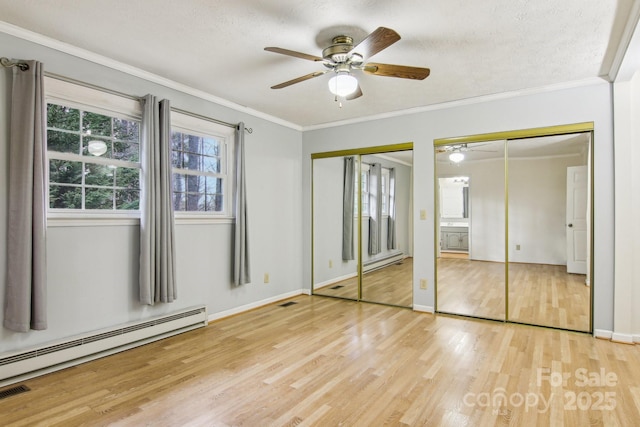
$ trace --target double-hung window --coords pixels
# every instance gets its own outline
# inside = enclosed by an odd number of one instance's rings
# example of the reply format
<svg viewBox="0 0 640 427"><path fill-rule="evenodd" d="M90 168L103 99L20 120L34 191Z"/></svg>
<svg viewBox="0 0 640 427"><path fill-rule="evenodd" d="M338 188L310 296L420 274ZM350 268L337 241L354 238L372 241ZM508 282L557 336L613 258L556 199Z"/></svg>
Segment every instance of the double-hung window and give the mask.
<svg viewBox="0 0 640 427"><path fill-rule="evenodd" d="M172 112L172 130L171 135L173 178L173 193L172 198L174 210L177 216L185 218L194 217L218 218L231 216L232 186L233 128L221 125L199 118L176 112Z"/></svg>
<svg viewBox="0 0 640 427"><path fill-rule="evenodd" d="M372 196L369 187L369 173L370 165L363 163L361 172L362 192L362 216L364 217L369 216L369 212ZM389 168L382 167L381 172L381 181L382 213L386 217L389 213L390 200L389 191ZM357 216L358 199L357 201L358 193L357 191L358 187L357 173L355 179L355 215Z"/></svg>
<svg viewBox="0 0 640 427"><path fill-rule="evenodd" d="M47 99L47 146L48 168L48 205L50 213L117 212L137 212L139 208L140 192L140 141L141 109L139 101L110 94L47 77L45 84Z"/></svg>

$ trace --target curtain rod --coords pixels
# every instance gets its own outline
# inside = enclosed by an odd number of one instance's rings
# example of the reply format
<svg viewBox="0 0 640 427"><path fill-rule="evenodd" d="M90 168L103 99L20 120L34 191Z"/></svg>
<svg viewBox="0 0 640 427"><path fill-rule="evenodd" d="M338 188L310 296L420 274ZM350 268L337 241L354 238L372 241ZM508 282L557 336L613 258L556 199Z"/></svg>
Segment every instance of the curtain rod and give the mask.
<svg viewBox="0 0 640 427"><path fill-rule="evenodd" d="M223 121L202 115L188 111L177 108L171 107L172 111L186 115L203 120L208 121L225 126L233 128L237 128L239 124L235 124ZM251 135L254 129L245 127L245 131Z"/></svg>
<svg viewBox="0 0 640 427"><path fill-rule="evenodd" d="M142 98L96 85L53 73L45 72L46 76L67 82L80 85L97 90L133 100L140 100ZM237 124L230 123L180 109L171 107L171 110L180 113L204 120L233 128L237 128ZM245 127L245 129L250 135L253 131L253 129Z"/></svg>
<svg viewBox="0 0 640 427"><path fill-rule="evenodd" d="M44 74L45 76L70 83L79 85L129 99L134 100L140 100L140 97L117 91L68 77L45 71ZM233 128L237 128L238 124L230 123L180 109L176 108L172 108L170 110L183 114L229 127ZM23 62L14 62L4 57L0 58L0 63L5 67L18 67L20 70L25 71L29 69L29 65ZM250 134L254 133L252 128L245 127L245 131Z"/></svg>
<svg viewBox="0 0 640 427"><path fill-rule="evenodd" d="M12 61L6 57L2 57L1 59L0 57L0 64L4 67L8 68L13 67L18 67L21 71L25 71L29 70L29 66L27 63L18 61Z"/></svg>

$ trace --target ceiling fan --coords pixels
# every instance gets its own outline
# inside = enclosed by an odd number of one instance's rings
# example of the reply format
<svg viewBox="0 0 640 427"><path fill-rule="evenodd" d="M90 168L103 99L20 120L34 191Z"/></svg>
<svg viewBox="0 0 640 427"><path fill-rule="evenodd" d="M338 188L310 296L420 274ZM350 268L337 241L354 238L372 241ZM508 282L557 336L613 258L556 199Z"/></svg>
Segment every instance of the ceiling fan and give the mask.
<svg viewBox="0 0 640 427"><path fill-rule="evenodd" d="M400 40L400 36L394 30L383 27L379 27L358 44L354 46L352 37L342 35L334 37L331 45L322 51L322 57L307 54L277 47L264 47L268 51L322 63L326 69L308 74L270 87L274 89L279 89L323 75L331 71L336 74L329 80L329 89L334 95L350 100L358 98L363 94L359 84L352 72L358 70L373 75L422 80L431 74L428 68L366 62L372 56Z"/></svg>

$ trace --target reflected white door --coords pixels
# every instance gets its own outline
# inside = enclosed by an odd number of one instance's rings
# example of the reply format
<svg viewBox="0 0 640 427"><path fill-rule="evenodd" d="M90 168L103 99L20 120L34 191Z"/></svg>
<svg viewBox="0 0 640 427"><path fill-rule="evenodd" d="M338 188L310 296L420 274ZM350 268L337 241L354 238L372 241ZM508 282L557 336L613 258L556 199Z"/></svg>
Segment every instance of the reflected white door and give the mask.
<svg viewBox="0 0 640 427"><path fill-rule="evenodd" d="M567 252L567 273L583 274L587 274L588 232L587 234L588 196L588 173L587 166L567 167L567 204L566 208Z"/></svg>

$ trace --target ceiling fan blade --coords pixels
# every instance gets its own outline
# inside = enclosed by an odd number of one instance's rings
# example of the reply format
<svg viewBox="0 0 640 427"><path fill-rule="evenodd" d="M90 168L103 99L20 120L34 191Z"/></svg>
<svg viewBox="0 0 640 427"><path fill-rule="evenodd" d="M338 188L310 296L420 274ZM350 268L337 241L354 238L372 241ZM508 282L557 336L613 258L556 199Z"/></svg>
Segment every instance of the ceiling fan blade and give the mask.
<svg viewBox="0 0 640 427"><path fill-rule="evenodd" d="M286 49L275 47L265 47L264 50L267 51L295 57L312 61L323 61L323 58L303 53Z"/></svg>
<svg viewBox="0 0 640 427"><path fill-rule="evenodd" d="M356 91L351 94L346 96L345 99L348 100L353 100L358 98L362 96L363 94L360 85L358 85Z"/></svg>
<svg viewBox="0 0 640 427"><path fill-rule="evenodd" d="M271 87L273 89L278 89L282 88L313 78L317 77L326 73L328 70L324 71L320 71L308 74L288 81L279 84Z"/></svg>
<svg viewBox="0 0 640 427"><path fill-rule="evenodd" d="M356 52L363 56L363 58L368 58L388 47L399 40L401 39L400 35L391 29L383 27L379 27L352 49L351 52Z"/></svg>
<svg viewBox="0 0 640 427"><path fill-rule="evenodd" d="M369 74L401 78L422 80L429 76L430 72L430 68L425 68L388 64L372 63L368 63L363 67L363 71Z"/></svg>

